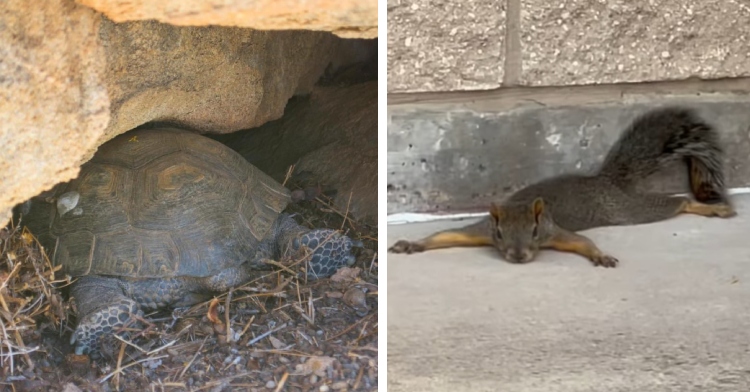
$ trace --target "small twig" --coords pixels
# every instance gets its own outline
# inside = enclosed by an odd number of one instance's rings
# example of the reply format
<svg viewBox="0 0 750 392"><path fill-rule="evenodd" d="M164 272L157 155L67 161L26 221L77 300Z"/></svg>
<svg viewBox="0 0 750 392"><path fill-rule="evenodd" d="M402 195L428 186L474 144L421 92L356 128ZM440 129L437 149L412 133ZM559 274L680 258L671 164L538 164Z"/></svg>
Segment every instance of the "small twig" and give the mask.
<svg viewBox="0 0 750 392"><path fill-rule="evenodd" d="M6 329L4 323L0 322L0 327L2 328L3 332L3 337L2 341L7 345L9 353L8 353L10 364L10 373L13 374L14 372L14 361L13 359L14 355L13 351L13 347L10 343L10 341L8 338L7 330Z"/></svg>
<svg viewBox="0 0 750 392"><path fill-rule="evenodd" d="M294 271L278 262L274 260L268 259L263 260L264 263L273 265L280 268L293 275L297 275L296 274Z"/></svg>
<svg viewBox="0 0 750 392"><path fill-rule="evenodd" d="M150 351L145 354L148 355L152 355L158 352L174 345L177 341L177 339L175 339L170 342Z"/></svg>
<svg viewBox="0 0 750 392"><path fill-rule="evenodd" d="M344 214L339 211L330 204L318 197L314 199L323 204L334 212L343 217L345 222L348 222L353 231L354 230L354 226L352 222L351 218L349 218Z"/></svg>
<svg viewBox="0 0 750 392"><path fill-rule="evenodd" d="M116 334L113 334L114 338L122 342L123 343L135 348L136 349L141 352L145 354L146 352L147 351L143 349L134 343L127 340L120 336Z"/></svg>
<svg viewBox="0 0 750 392"><path fill-rule="evenodd" d="M282 350L276 349L255 349L251 352L261 353L282 354L280 355L294 356L304 358L311 357L315 355L308 353L291 351L288 348L295 345L293 344Z"/></svg>
<svg viewBox="0 0 750 392"><path fill-rule="evenodd" d="M252 324L253 320L254 322L255 315L253 315L246 324L245 326L240 333L238 337L239 338L240 338L245 334Z"/></svg>
<svg viewBox="0 0 750 392"><path fill-rule="evenodd" d="M217 380L209 381L205 385L193 390L194 391L199 391L207 389L216 387L236 378L244 377L250 374L250 372L243 372Z"/></svg>
<svg viewBox="0 0 750 392"><path fill-rule="evenodd" d="M121 341L121 342L133 347L146 355L151 355L171 346L175 344L178 340L174 340L168 343L150 351L146 351L146 350L116 334L112 334L116 339Z"/></svg>
<svg viewBox="0 0 750 392"><path fill-rule="evenodd" d="M123 342L120 347L118 358L117 360L116 373L114 380L116 386L115 390L120 390L120 372L122 364L122 361L124 357L126 344Z"/></svg>
<svg viewBox="0 0 750 392"><path fill-rule="evenodd" d="M232 343L233 336L230 321L230 306L234 289L230 287L225 303L225 313L226 335L226 339L227 343Z"/></svg>
<svg viewBox="0 0 750 392"><path fill-rule="evenodd" d="M294 170L295 165L293 163L288 169L283 182L282 181L282 186L286 186L286 184L291 177Z"/></svg>
<svg viewBox="0 0 750 392"><path fill-rule="evenodd" d="M371 262L369 268L369 273L372 273L372 268L373 270L374 263L377 258L377 252L375 252L371 260Z"/></svg>
<svg viewBox="0 0 750 392"><path fill-rule="evenodd" d="M294 306L298 306L291 303L286 303L283 305L281 305L271 310L274 311L278 311L285 308ZM322 297L314 298L313 301L317 301L324 298L324 297L320 296Z"/></svg>
<svg viewBox="0 0 750 392"><path fill-rule="evenodd" d="M350 191L350 193L347 204L346 209L340 230L344 231L343 230L348 218L348 214L353 191Z"/></svg>
<svg viewBox="0 0 750 392"><path fill-rule="evenodd" d="M151 360L155 360L165 358L166 358L170 355L161 355L163 356L153 357L143 358L143 359L133 362L121 368L119 368L99 380L100 383L103 383L116 374L116 373L121 372L128 368L141 363Z"/></svg>
<svg viewBox="0 0 750 392"><path fill-rule="evenodd" d="M285 371L275 390L275 392L280 392L284 386L288 378L289 374L289 373ZM363 368L364 367L360 368L363 369Z"/></svg>
<svg viewBox="0 0 750 392"><path fill-rule="evenodd" d="M369 351L377 353L378 351L378 347L364 346L355 346L357 347L352 347L351 346L350 351Z"/></svg>
<svg viewBox="0 0 750 392"><path fill-rule="evenodd" d="M201 344L189 362L185 365L178 378L178 379L182 379L185 373L189 368L195 360L200 353L204 345L208 338L208 335L202 342Z"/></svg>
<svg viewBox="0 0 750 392"><path fill-rule="evenodd" d="M326 340L326 341L330 341L334 339L347 333L359 324L366 320L367 320L373 316L371 315L378 314L376 313L371 313L371 314L364 317L360 319L345 329L341 332L327 339Z"/></svg>
<svg viewBox="0 0 750 392"><path fill-rule="evenodd" d="M352 388L353 391L357 390L359 387L359 385L363 376L364 368L364 366L360 367L360 368L354 384Z"/></svg>
<svg viewBox="0 0 750 392"><path fill-rule="evenodd" d="M311 319L314 323L315 317L315 308L313 298L313 294L312 289L309 289L308 303L309 315Z"/></svg>
<svg viewBox="0 0 750 392"><path fill-rule="evenodd" d="M314 321L306 314L305 314L304 310L297 305L292 303L291 307L304 319L312 326L314 327L315 325Z"/></svg>
<svg viewBox="0 0 750 392"><path fill-rule="evenodd" d="M286 323L278 327L270 330L249 341L246 346L250 346L254 344L273 333L278 331L286 327Z"/></svg>
<svg viewBox="0 0 750 392"><path fill-rule="evenodd" d="M12 316L8 306L4 298L3 292L6 290L6 286L7 284L20 267L20 262L13 269L4 282L2 282L2 286L0 288L0 304L8 316L7 320L14 331L13 332L16 342L16 343L22 351L25 351L26 347L19 331ZM28 353L24 352L22 355L25 361L29 367L29 371L34 371L34 364L31 359Z"/></svg>

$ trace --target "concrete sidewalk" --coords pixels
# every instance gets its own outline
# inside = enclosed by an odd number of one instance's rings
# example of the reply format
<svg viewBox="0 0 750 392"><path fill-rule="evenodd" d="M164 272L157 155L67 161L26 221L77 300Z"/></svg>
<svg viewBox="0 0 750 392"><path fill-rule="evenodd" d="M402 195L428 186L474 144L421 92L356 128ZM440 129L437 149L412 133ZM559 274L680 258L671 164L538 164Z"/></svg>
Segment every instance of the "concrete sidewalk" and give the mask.
<svg viewBox="0 0 750 392"><path fill-rule="evenodd" d="M750 391L750 195L734 196L739 215L728 220L686 216L655 224L584 231L605 251L619 258L620 266L614 269L596 268L579 256L544 250L532 264L514 265L500 260L492 249L448 249L413 255L388 255L388 391L494 391L527 392L585 391L598 392L631 391ZM437 230L470 223L443 221L425 224L388 226L388 246L400 238L415 239Z"/></svg>

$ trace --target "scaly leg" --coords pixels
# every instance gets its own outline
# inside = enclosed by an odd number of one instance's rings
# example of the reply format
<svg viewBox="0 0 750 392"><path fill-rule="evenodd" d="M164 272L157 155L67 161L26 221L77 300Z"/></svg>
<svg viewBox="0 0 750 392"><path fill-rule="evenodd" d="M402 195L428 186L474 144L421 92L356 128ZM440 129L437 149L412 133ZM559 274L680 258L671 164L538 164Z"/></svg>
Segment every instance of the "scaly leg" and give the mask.
<svg viewBox="0 0 750 392"><path fill-rule="evenodd" d="M71 344L75 344L75 353L79 355L90 353L95 356L99 353L100 338L119 331L122 327L137 322L135 317L143 316L136 301L126 296L126 291L119 279L94 276L83 276L71 288L72 297L74 297L78 314L78 324L71 338Z"/></svg>
<svg viewBox="0 0 750 392"><path fill-rule="evenodd" d="M295 260L307 255L307 279L314 279L331 276L340 268L353 265L357 259L353 253L353 247L363 247L362 241L355 241L335 230L327 229L311 229L299 226L290 216L283 214L277 219L275 228L276 234L275 241L277 254L273 255L279 258L290 257Z"/></svg>

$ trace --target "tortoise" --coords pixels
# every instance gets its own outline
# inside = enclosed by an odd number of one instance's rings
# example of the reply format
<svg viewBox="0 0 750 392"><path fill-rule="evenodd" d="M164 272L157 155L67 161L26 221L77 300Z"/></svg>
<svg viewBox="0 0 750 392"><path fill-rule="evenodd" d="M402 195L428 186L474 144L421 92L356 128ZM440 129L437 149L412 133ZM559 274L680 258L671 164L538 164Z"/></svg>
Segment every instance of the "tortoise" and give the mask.
<svg viewBox="0 0 750 392"><path fill-rule="evenodd" d="M226 145L194 132L173 128L134 129L101 145L90 161L83 164L76 179L53 188L51 197L31 199L24 221L48 251L53 265L61 265L64 272L76 278L69 290L76 306L78 324L71 338L76 354L99 354L100 339L141 316L144 311L193 305L248 281L271 266L264 261L289 257L299 261L308 255L307 276L313 279L332 275L339 267L354 264L353 248L362 244L334 230L305 228L297 224L290 214L282 213L290 201L290 192Z"/></svg>

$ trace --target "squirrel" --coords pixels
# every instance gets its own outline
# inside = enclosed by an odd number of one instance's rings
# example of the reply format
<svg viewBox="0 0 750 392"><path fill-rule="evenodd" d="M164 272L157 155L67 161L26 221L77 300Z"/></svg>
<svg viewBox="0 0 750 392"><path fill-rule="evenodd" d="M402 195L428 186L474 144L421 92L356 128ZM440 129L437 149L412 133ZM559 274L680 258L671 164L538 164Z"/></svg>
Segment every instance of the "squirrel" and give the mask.
<svg viewBox="0 0 750 392"><path fill-rule="evenodd" d="M528 186L513 194L500 204L491 203L488 217L462 228L438 232L417 241L400 240L388 249L394 253L412 253L443 248L469 246L491 246L496 248L502 258L511 263L527 263L534 260L540 249L551 249L579 254L589 259L595 266L616 267L619 260L600 250L592 240L575 232L592 228L607 226L644 224L668 219L682 213L727 218L737 215L727 197L723 168L723 151L717 131L688 108L665 107L647 112L636 118L624 131L612 147L598 170L590 175L570 174L550 178ZM677 160L682 160L686 165L689 177L689 187L693 197L638 192L635 188L636 183Z"/></svg>

